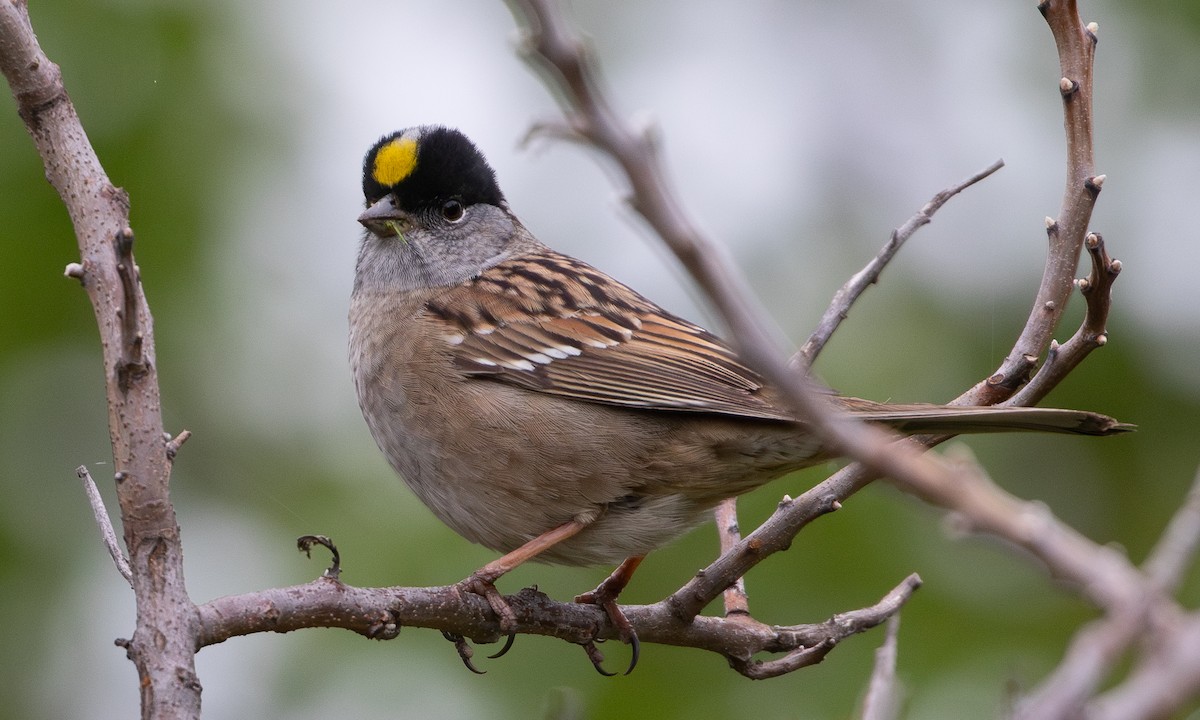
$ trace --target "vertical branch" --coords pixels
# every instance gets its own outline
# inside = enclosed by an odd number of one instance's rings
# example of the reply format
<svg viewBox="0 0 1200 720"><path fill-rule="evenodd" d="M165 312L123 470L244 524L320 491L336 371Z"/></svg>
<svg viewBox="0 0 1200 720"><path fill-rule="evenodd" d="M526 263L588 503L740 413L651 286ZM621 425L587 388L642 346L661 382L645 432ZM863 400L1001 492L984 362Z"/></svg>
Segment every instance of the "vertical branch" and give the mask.
<svg viewBox="0 0 1200 720"><path fill-rule="evenodd" d="M92 303L101 338L117 490L137 607L137 624L131 641L122 641L139 674L143 717L199 717L200 691L193 664L199 615L185 592L179 529L168 494L170 467L162 426L151 317L133 259L127 193L112 185L92 148L63 84L60 69L44 55L31 28L25 0L0 1L0 66L12 90L22 118L43 161L47 178L65 203L78 239L82 262L70 274L80 279Z"/></svg>
<svg viewBox="0 0 1200 720"><path fill-rule="evenodd" d="M736 498L732 497L722 501L715 510L716 523L720 544L720 556L724 556L735 548L742 539L737 515ZM726 617L733 616L749 616L748 598L744 577L739 576L724 592L724 608Z"/></svg>
<svg viewBox="0 0 1200 720"><path fill-rule="evenodd" d="M1042 280L1025 326L1009 355L992 375L963 394L956 402L967 404L993 404L1007 399L1029 379L1041 357L1049 347L1069 299L1090 217L1104 178L1095 176L1093 152L1092 114L1094 52L1097 39L1095 25L1083 26L1075 0L1046 0L1038 6L1053 34L1058 51L1061 73L1058 88L1063 102L1067 169L1064 193L1058 217L1047 222L1049 250Z"/></svg>
<svg viewBox="0 0 1200 720"><path fill-rule="evenodd" d="M863 703L862 720L892 720L897 717L899 695L897 686L896 671L898 636L900 617L898 613L888 618L884 644L876 649L874 665L867 693Z"/></svg>

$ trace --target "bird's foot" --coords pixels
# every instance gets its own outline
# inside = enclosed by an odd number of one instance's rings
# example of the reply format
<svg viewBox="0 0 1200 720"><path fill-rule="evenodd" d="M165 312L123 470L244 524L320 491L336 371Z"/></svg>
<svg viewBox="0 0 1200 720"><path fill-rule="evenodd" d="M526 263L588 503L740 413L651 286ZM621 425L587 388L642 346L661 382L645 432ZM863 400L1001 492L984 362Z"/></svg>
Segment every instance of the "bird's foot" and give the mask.
<svg viewBox="0 0 1200 720"><path fill-rule="evenodd" d="M498 621L500 632L507 636L506 642L500 651L488 657L492 659L503 656L512 646L515 639L517 623L516 616L509 604L494 585L494 579L481 572L477 571L457 584L460 590L481 596L487 601Z"/></svg>
<svg viewBox="0 0 1200 720"><path fill-rule="evenodd" d="M637 665L640 655L640 642L635 630L616 602L618 596L625 583L613 579L618 575L614 573L594 590L577 596L575 602L585 604L594 604L603 609L621 641L631 646L632 657L629 665L624 674L629 675ZM601 665L603 657L591 642L584 647L597 670L604 675L613 675L613 673L606 672Z"/></svg>

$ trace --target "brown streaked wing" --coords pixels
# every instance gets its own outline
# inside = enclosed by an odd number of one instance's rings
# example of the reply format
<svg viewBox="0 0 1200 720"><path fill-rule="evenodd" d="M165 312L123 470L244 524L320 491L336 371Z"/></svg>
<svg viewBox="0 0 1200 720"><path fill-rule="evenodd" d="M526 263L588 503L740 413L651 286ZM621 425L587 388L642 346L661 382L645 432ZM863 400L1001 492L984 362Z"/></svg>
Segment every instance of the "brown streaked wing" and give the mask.
<svg viewBox="0 0 1200 720"><path fill-rule="evenodd" d="M510 383L531 390L589 402L656 410L715 413L787 421L791 416L771 403L760 378L738 360L730 347L703 328L672 315L630 289L577 260L548 251L509 260L485 271L469 284L452 289L427 305L429 315L444 324L446 340L461 371L471 376Z"/></svg>

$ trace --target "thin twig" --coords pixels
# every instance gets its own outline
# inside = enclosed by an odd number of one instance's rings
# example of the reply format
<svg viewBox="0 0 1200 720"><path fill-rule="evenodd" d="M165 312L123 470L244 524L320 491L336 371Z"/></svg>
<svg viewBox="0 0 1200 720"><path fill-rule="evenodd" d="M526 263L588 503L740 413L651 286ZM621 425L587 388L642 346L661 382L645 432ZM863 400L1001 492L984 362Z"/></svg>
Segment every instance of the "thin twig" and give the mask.
<svg viewBox="0 0 1200 720"><path fill-rule="evenodd" d="M1060 345L1052 342L1044 363L1032 380L1003 404L1020 405L1033 405L1040 401L1094 350L1104 346L1108 341L1107 321L1110 313L1112 288L1122 268L1122 263L1108 255L1103 239L1098 233L1089 233L1084 241L1092 265L1088 277L1081 279L1077 283L1085 300L1085 315L1078 330L1067 342Z"/></svg>
<svg viewBox="0 0 1200 720"><path fill-rule="evenodd" d="M321 535L305 535L297 538L297 548L311 559L311 548L315 545L320 545L331 551L331 565L323 571L322 576L333 580L338 580L342 569L340 552L329 537Z"/></svg>
<svg viewBox="0 0 1200 720"><path fill-rule="evenodd" d="M794 649L783 657L771 660L761 661L742 656L731 656L727 658L732 668L751 679L763 679L780 676L798 669L820 663L836 643L838 632L848 636L875 627L896 615L922 583L918 575L912 574L894 588L874 606L833 616L824 625L829 628L839 630L813 643L809 642Z"/></svg>
<svg viewBox="0 0 1200 720"><path fill-rule="evenodd" d="M1014 718L1067 718L1081 715L1088 701L1132 647L1140 647L1143 657L1137 667L1153 666L1160 661L1156 656L1172 654L1171 646L1178 642L1178 614L1164 598L1174 591L1200 543L1200 470L1198 472L1188 495L1142 566L1152 585L1164 593L1162 597L1136 597L1125 607L1085 626L1076 632L1062 660L1050 675L1031 693L1018 704ZM1121 700L1103 700L1104 705L1123 705L1140 696L1141 691L1124 689L1143 687L1156 681L1142 678L1142 671L1136 670L1125 683L1108 694ZM1191 670L1200 674L1200 666Z"/></svg>
<svg viewBox="0 0 1200 720"><path fill-rule="evenodd" d="M896 674L896 667L898 651L898 633L901 615L897 613L888 619L887 623L884 643L876 650L873 669L867 693L863 703L862 720L892 720L897 716L898 706L898 692Z"/></svg>
<svg viewBox="0 0 1200 720"><path fill-rule="evenodd" d="M785 496L771 517L730 549L726 550L708 566L664 600L676 618L683 621L696 616L735 579L746 575L750 570L767 557L788 547L796 535L812 521L841 507L841 503L876 477L867 473L859 466L855 465L838 472L794 499Z"/></svg>
<svg viewBox="0 0 1200 720"><path fill-rule="evenodd" d="M919 229L932 221L932 216L952 197L996 172L1004 165L1003 159L999 159L986 168L957 184L940 191L924 206L901 226L893 231L888 241L865 267L856 273L837 291L814 331L800 349L789 361L789 365L795 368L807 368L812 364L843 320L847 318L852 306L869 286L876 283L881 273L907 240Z"/></svg>
<svg viewBox="0 0 1200 720"><path fill-rule="evenodd" d="M1085 716L1090 720L1159 720L1176 716L1182 709L1195 708L1195 699L1200 693L1200 614L1192 613L1171 623L1152 639L1153 646L1131 672L1127 680L1118 686L1107 691L1087 705Z"/></svg>
<svg viewBox="0 0 1200 720"><path fill-rule="evenodd" d="M1198 470L1184 502L1177 511L1142 565L1143 570L1153 583L1166 594L1173 594L1193 561L1200 542L1200 470Z"/></svg>
<svg viewBox="0 0 1200 720"><path fill-rule="evenodd" d="M132 572L128 561L119 545L115 531L103 500L98 488L86 466L81 465L76 470L77 475L81 480L90 505L93 512L95 521L101 532L102 541L113 560L118 571L132 588L133 584Z"/></svg>
<svg viewBox="0 0 1200 720"><path fill-rule="evenodd" d="M742 539L737 516L736 498L728 498L719 503L715 510L716 525L720 544L720 552L722 556L731 551ZM749 616L748 598L744 577L739 577L723 592L725 616Z"/></svg>
<svg viewBox="0 0 1200 720"><path fill-rule="evenodd" d="M1125 608L1107 613L1105 617L1087 624L1079 629L1072 638L1062 660L1035 690L1018 702L1012 714L1013 720L1042 720L1080 717L1087 701L1125 655L1131 643L1138 639L1145 624L1148 605L1138 600L1131 600Z"/></svg>

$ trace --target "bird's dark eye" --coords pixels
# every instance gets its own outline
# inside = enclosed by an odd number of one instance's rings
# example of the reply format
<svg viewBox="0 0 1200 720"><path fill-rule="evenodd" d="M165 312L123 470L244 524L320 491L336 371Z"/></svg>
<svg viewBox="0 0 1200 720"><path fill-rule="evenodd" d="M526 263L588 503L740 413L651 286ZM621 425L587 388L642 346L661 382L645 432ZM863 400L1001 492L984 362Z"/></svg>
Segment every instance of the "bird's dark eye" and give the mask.
<svg viewBox="0 0 1200 720"><path fill-rule="evenodd" d="M442 205L441 212L444 219L450 222L457 222L461 220L465 214L465 210L461 202L457 200L449 200Z"/></svg>

